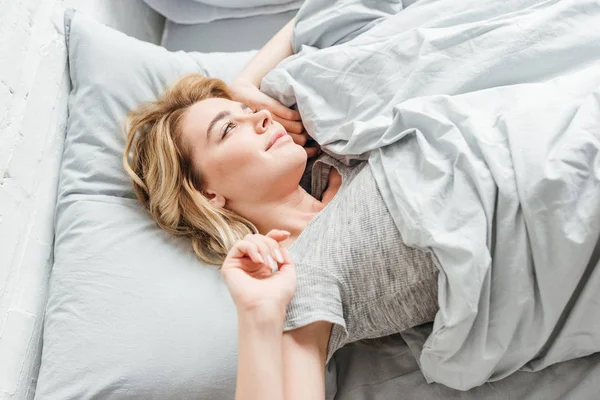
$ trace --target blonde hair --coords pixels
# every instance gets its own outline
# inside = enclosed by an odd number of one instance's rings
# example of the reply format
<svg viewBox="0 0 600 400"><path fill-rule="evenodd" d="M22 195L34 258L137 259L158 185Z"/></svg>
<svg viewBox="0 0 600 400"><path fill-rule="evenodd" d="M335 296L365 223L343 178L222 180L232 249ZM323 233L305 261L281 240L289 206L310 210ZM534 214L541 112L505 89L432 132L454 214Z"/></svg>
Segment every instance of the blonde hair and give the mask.
<svg viewBox="0 0 600 400"><path fill-rule="evenodd" d="M195 254L200 260L210 264L221 264L234 243L248 234L258 232L255 226L244 218L226 209L214 206L204 194L204 184L202 173L194 172L189 151L182 146L182 120L189 107L203 99L212 98L232 99L227 87L222 80L205 77L199 74L190 74L182 78L169 88L155 101L142 104L128 114L126 126L127 139L123 157L123 166L131 179L136 196L160 227L171 234L191 239Z"/></svg>

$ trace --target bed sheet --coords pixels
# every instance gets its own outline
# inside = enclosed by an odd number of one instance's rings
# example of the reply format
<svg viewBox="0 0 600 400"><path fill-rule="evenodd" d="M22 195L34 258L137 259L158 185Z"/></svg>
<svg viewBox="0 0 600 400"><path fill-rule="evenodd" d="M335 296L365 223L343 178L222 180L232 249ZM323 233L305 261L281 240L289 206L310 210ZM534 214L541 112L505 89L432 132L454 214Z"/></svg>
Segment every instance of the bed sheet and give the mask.
<svg viewBox="0 0 600 400"><path fill-rule="evenodd" d="M424 342L431 329L429 324L411 331L411 335L395 335L376 341L372 344L352 344L341 349L335 355L333 368L337 373L337 392L333 400L402 399L437 400L540 400L560 400L569 399L584 400L597 398L600 387L600 353L570 361L556 364L537 372L519 371L502 380L477 387L465 392L452 389L440 384L428 384L420 370L414 355L418 353L419 344Z"/></svg>
<svg viewBox="0 0 600 400"><path fill-rule="evenodd" d="M227 52L258 50L295 15L297 10L290 11L276 14L264 15L235 19L226 19L203 23L187 25L179 24L170 20L166 21L161 45L172 51Z"/></svg>

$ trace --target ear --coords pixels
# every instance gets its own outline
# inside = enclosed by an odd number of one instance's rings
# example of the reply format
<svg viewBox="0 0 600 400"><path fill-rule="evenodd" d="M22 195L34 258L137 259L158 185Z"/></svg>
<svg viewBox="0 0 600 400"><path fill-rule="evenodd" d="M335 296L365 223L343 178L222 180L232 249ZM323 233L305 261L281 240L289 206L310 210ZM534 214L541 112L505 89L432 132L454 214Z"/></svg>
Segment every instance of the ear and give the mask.
<svg viewBox="0 0 600 400"><path fill-rule="evenodd" d="M224 207L226 203L226 199L221 195L217 193L211 191L207 191L207 195L209 199L209 200L215 207L222 208Z"/></svg>

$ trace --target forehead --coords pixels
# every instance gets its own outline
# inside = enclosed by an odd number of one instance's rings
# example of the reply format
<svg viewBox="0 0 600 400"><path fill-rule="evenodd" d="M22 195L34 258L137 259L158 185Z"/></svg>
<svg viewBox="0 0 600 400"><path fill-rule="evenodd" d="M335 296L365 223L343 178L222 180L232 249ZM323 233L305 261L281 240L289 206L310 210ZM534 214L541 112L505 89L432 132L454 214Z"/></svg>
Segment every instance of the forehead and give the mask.
<svg viewBox="0 0 600 400"><path fill-rule="evenodd" d="M223 111L232 111L237 103L228 99L218 98L209 98L198 102L189 107L184 114L181 121L181 137L183 145L195 147L200 143L207 143L207 131L210 123L217 114Z"/></svg>
<svg viewBox="0 0 600 400"><path fill-rule="evenodd" d="M192 131L199 134L202 133L206 134L210 122L219 112L227 110L231 111L237 103L228 99L218 98L208 98L200 101L191 106L186 112L182 122L182 127L184 132Z"/></svg>

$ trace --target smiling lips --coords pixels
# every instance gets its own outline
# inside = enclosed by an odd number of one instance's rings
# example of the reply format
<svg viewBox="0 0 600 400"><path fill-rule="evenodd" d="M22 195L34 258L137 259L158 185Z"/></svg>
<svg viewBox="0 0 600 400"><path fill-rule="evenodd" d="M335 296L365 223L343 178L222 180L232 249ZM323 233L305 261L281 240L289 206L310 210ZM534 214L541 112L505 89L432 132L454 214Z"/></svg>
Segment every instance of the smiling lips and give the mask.
<svg viewBox="0 0 600 400"><path fill-rule="evenodd" d="M272 135L272 136L270 140L266 149L266 151L269 150L278 139L287 135L288 134L282 131L279 131Z"/></svg>

